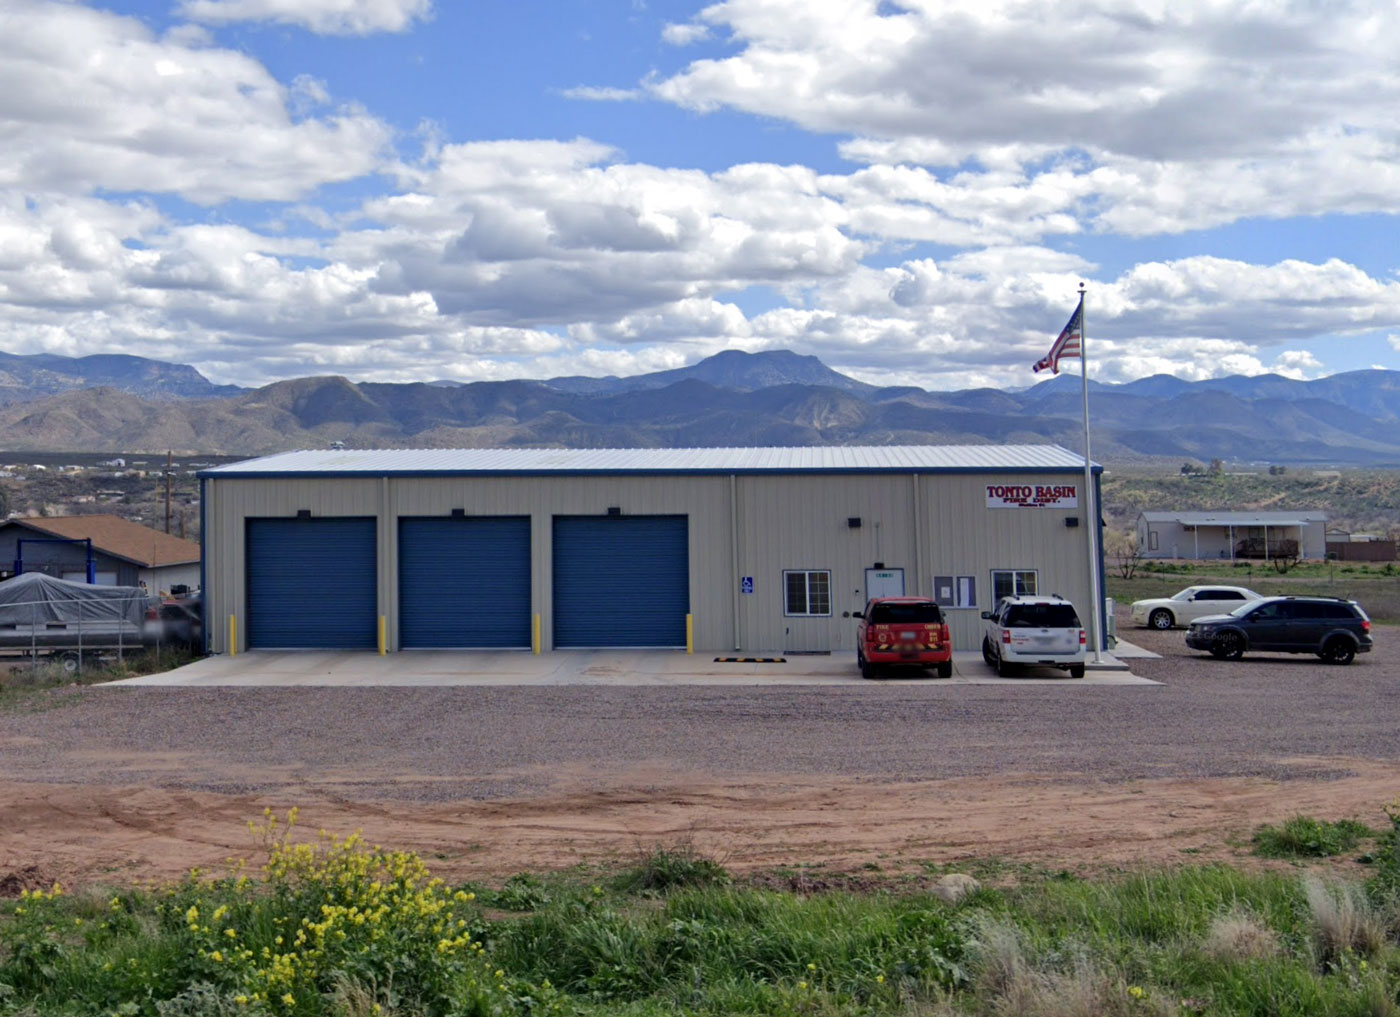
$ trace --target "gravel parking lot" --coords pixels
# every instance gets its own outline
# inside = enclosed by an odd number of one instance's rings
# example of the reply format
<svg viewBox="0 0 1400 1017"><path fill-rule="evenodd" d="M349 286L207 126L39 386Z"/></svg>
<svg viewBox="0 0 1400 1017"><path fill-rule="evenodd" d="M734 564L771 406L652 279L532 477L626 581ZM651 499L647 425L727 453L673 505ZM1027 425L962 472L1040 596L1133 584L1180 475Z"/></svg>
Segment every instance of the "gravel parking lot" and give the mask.
<svg viewBox="0 0 1400 1017"><path fill-rule="evenodd" d="M908 780L1003 774L1091 774L1098 780L1168 777L1317 775L1318 766L1300 757L1349 756L1400 760L1400 658L1383 629L1376 649L1348 667L1326 666L1312 656L1265 655L1225 663L1185 649L1182 633L1123 628L1122 633L1163 658L1133 661L1133 670L1164 685L1115 688L1052 686L945 686L936 681L886 682L832 688L564 687L428 688L89 688L65 694L62 708L0 715L0 768L18 778L62 782L88 780L97 757L110 779L202 790L257 791L328 781L344 792L427 800L533 795L550 787L554 769L583 767L603 776L641 764L682 773L735 774L760 772Z"/></svg>
<svg viewBox="0 0 1400 1017"><path fill-rule="evenodd" d="M475 816L476 836L506 815L534 815L537 828L512 827L479 850L515 860L523 844L549 827L554 848L596 836L613 846L645 829L683 830L710 808L728 830L785 829L789 847L803 837L782 822L784 796L818 795L828 804L809 820L829 844L837 826L864 826L867 838L899 814L918 840L936 830L972 830L968 816L983 816L982 846L1018 823L1046 850L1069 850L1075 808L1086 809L1140 849L1153 823L1171 824L1166 800L1202 809L1190 830L1205 829L1216 816L1290 815L1308 800L1379 804L1400 792L1400 630L1379 629L1376 650L1347 667L1328 666L1313 657L1266 655L1225 663L1186 650L1181 631L1159 633L1126 627L1123 634L1163 658L1132 661L1134 671L1162 685L1090 686L1069 682L1020 686L890 682L835 687L133 688L75 688L0 715L0 769L9 781L0 806L32 823L24 841L9 844L11 865L28 851L82 852L83 823L155 830L201 809L214 817L246 816L263 802L340 808L339 822L381 821L404 837L428 816ZM186 836L185 847L218 842L203 828ZM1248 810L1231 794L1260 793ZM6 841L0 833L0 869L6 864ZM863 815L883 800L889 811ZM1197 806L1179 803L1200 792Z"/></svg>

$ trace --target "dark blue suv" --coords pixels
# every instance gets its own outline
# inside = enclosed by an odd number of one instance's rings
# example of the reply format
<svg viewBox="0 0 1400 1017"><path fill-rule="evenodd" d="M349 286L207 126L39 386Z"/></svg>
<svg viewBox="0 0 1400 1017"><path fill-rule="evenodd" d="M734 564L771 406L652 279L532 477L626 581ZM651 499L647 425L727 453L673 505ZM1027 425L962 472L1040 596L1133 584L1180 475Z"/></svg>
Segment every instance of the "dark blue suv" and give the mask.
<svg viewBox="0 0 1400 1017"><path fill-rule="evenodd" d="M1205 616L1192 622L1186 636L1187 647L1208 651L1217 659L1238 660L1245 652L1265 651L1315 654L1333 664L1350 664L1358 653L1370 652L1372 646L1370 619L1356 602L1339 598L1289 596L1266 598L1248 603L1227 614Z"/></svg>

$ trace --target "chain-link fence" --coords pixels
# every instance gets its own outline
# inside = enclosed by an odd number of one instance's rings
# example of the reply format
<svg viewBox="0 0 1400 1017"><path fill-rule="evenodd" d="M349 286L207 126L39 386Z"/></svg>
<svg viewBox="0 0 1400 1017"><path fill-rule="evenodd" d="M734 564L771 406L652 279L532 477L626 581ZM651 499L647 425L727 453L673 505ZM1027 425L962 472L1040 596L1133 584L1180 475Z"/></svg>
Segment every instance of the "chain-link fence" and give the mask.
<svg viewBox="0 0 1400 1017"><path fill-rule="evenodd" d="M12 601L0 607L0 662L35 668L57 663L67 673L76 674L89 667L153 650L162 653L167 649L191 649L200 633L189 617L164 608L159 599L134 590L130 596L95 604L80 600L65 602L57 612L53 600Z"/></svg>

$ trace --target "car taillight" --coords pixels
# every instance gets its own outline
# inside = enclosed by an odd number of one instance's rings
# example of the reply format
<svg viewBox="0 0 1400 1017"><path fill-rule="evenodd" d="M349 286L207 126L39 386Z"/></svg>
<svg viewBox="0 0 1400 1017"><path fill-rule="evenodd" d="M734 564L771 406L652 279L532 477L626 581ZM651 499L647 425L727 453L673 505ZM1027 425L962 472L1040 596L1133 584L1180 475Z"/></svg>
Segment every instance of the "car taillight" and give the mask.
<svg viewBox="0 0 1400 1017"><path fill-rule="evenodd" d="M1011 642L1011 635L1008 629L1003 629L1002 634L1002 642L1009 645Z"/></svg>
<svg viewBox="0 0 1400 1017"><path fill-rule="evenodd" d="M1079 642L1081 646L1086 645L1086 634L1085 630L1079 630Z"/></svg>
<svg viewBox="0 0 1400 1017"><path fill-rule="evenodd" d="M158 620L159 615L156 609L149 606L145 611L144 616L146 620Z"/></svg>
<svg viewBox="0 0 1400 1017"><path fill-rule="evenodd" d="M949 627L945 622L939 626L940 638L941 643L945 644L950 641L950 632Z"/></svg>
<svg viewBox="0 0 1400 1017"><path fill-rule="evenodd" d="M1371 623L1368 618L1362 621L1362 632L1369 634L1371 627Z"/></svg>

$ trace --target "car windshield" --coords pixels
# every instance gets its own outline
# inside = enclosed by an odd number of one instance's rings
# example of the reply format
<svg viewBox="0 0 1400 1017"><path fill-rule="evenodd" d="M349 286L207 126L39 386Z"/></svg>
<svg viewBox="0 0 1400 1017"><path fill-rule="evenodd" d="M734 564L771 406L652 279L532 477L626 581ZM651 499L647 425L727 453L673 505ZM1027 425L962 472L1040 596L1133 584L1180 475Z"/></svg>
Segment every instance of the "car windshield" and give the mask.
<svg viewBox="0 0 1400 1017"><path fill-rule="evenodd" d="M1033 627L1076 628L1080 626L1080 621L1073 607L1068 604L1024 604L1011 606L1004 624L1009 627Z"/></svg>
<svg viewBox="0 0 1400 1017"><path fill-rule="evenodd" d="M915 623L936 624L942 622L938 606L932 603L881 603L872 606L869 621L874 624L911 624Z"/></svg>

